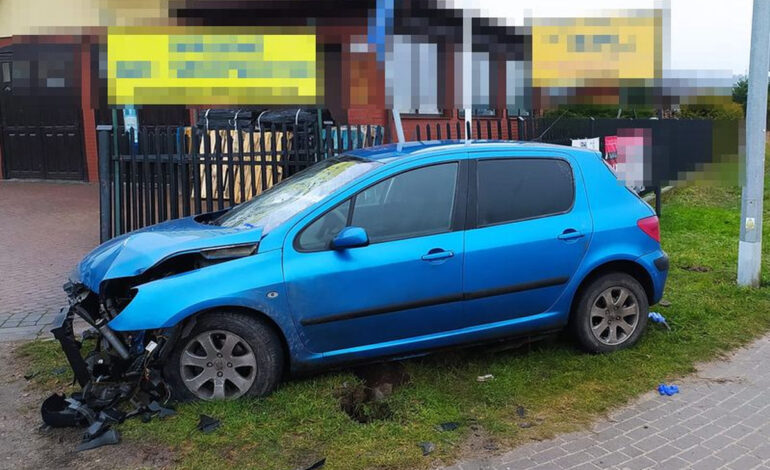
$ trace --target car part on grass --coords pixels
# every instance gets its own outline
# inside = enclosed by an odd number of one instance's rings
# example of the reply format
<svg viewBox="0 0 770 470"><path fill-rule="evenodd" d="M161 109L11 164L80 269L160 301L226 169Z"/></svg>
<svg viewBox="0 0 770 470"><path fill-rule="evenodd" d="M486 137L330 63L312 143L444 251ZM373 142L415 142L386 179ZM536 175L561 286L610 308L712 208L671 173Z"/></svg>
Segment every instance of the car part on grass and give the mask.
<svg viewBox="0 0 770 470"><path fill-rule="evenodd" d="M494 375L490 374L486 374L477 377L477 382L486 382L490 381L494 379Z"/></svg>
<svg viewBox="0 0 770 470"><path fill-rule="evenodd" d="M422 452L423 456L427 456L435 450L435 444L431 442L422 442L418 443L418 445L422 450Z"/></svg>
<svg viewBox="0 0 770 470"><path fill-rule="evenodd" d="M108 310L115 308L115 300L103 302L83 285L69 282L64 287L70 299L70 306L64 310L59 323L51 332L59 342L81 389L69 397L55 394L46 399L41 406L41 414L44 422L52 427L87 427L77 451L87 450L120 442L120 434L112 427L130 417L141 416L147 421L154 416L161 418L173 415L175 411L162 405L170 399L170 392L163 379L160 370L170 338L176 337L176 329L136 332L129 334L113 332L106 323L116 315ZM84 353L83 342L76 339L73 328L73 322L76 315L81 317L92 327L84 333L82 339L94 340L93 350ZM134 407L132 411L124 412L127 403Z"/></svg>
<svg viewBox="0 0 770 470"><path fill-rule="evenodd" d="M308 467L304 468L304 470L317 470L325 466L326 461L326 457L321 459L315 462Z"/></svg>
<svg viewBox="0 0 770 470"><path fill-rule="evenodd" d="M205 434L211 433L217 429L221 426L221 422L218 420L207 415L201 414L199 418L199 421L196 427L197 429Z"/></svg>
<svg viewBox="0 0 770 470"><path fill-rule="evenodd" d="M671 396L675 394L679 393L679 389L677 385L672 385L660 384L658 387L658 391L660 395Z"/></svg>
<svg viewBox="0 0 770 470"><path fill-rule="evenodd" d="M436 430L444 432L457 430L459 426L459 423L455 422L446 422L440 424L436 426Z"/></svg>

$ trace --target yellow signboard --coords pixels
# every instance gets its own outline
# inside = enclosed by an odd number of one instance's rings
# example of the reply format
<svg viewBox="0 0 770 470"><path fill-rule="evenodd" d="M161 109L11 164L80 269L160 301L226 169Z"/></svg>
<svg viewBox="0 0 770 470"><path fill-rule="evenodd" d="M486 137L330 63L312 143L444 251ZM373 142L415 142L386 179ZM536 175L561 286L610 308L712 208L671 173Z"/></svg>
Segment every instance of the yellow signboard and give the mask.
<svg viewBox="0 0 770 470"><path fill-rule="evenodd" d="M532 63L533 87L629 86L646 86L649 80L660 78L662 66L662 23L660 15L653 12L640 12L640 16L600 18L588 18L537 20L532 29Z"/></svg>
<svg viewBox="0 0 770 470"><path fill-rule="evenodd" d="M191 105L316 104L320 96L316 55L316 35L306 29L301 30L211 27L175 28L109 28L107 41L109 102L113 105L178 104Z"/></svg>

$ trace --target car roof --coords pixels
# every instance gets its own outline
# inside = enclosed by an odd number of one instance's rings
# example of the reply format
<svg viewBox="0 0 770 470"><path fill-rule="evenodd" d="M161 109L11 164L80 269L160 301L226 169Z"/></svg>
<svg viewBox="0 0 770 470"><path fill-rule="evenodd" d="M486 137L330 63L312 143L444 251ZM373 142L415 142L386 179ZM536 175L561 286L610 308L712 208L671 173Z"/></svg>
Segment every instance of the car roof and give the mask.
<svg viewBox="0 0 770 470"><path fill-rule="evenodd" d="M396 143L352 150L345 154L372 160L381 161L385 163L396 160L401 160L412 156L423 155L427 153L455 150L472 150L476 151L502 149L508 150L517 149L544 150L557 150L596 155L596 151L558 145L524 141L476 140L438 140L434 141L422 141L408 142L401 144Z"/></svg>

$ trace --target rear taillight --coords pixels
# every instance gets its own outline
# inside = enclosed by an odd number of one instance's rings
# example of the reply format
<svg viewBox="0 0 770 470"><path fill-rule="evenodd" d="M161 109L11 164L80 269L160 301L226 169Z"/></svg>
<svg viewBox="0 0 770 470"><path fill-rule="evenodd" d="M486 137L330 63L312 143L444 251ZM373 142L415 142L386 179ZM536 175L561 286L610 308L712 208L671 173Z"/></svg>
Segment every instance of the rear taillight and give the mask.
<svg viewBox="0 0 770 470"><path fill-rule="evenodd" d="M660 232L659 220L657 216L652 216L640 219L637 222L638 227L646 234L659 243L661 239Z"/></svg>

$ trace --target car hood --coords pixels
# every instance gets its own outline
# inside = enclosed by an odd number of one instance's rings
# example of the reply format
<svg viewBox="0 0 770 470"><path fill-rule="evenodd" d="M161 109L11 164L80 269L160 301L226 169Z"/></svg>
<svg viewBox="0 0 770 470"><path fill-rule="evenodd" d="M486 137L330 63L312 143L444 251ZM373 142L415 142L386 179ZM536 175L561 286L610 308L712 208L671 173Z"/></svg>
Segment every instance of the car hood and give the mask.
<svg viewBox="0 0 770 470"><path fill-rule="evenodd" d="M192 216L155 225L114 238L102 244L84 257L77 267L73 277L93 291L98 293L102 280L136 276L163 260L174 254L221 246L248 243L258 243L262 235L262 228L229 228L199 223Z"/></svg>

